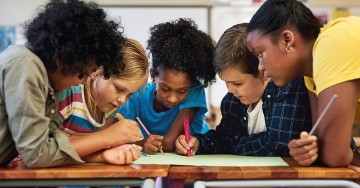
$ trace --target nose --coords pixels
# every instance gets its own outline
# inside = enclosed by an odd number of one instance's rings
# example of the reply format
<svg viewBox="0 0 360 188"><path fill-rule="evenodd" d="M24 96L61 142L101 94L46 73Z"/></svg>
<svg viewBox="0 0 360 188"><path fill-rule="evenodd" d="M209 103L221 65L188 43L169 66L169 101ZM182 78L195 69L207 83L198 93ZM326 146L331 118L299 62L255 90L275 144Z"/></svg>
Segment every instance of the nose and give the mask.
<svg viewBox="0 0 360 188"><path fill-rule="evenodd" d="M168 102L172 104L176 104L178 102L178 98L177 95L173 94L170 94L167 99Z"/></svg>
<svg viewBox="0 0 360 188"><path fill-rule="evenodd" d="M258 70L261 72L265 71L265 69L262 62L259 60Z"/></svg>
<svg viewBox="0 0 360 188"><path fill-rule="evenodd" d="M118 103L120 103L121 106L123 104L128 100L126 95L119 95L117 99L116 99Z"/></svg>
<svg viewBox="0 0 360 188"><path fill-rule="evenodd" d="M227 83L226 82L226 86L227 88L229 93L234 93L234 88L231 84Z"/></svg>

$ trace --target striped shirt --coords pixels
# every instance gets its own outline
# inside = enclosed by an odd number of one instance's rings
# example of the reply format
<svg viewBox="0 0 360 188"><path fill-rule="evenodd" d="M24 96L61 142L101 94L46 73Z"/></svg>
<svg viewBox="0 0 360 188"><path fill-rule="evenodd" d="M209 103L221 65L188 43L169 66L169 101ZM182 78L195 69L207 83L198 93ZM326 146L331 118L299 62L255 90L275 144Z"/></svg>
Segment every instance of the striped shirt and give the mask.
<svg viewBox="0 0 360 188"><path fill-rule="evenodd" d="M87 106L85 102L84 91L84 85L77 85L79 86L74 86L67 90L61 93L59 97L58 112L60 120L62 123L61 129L67 133L71 135L82 135L88 133L94 132L100 130L105 123L106 118L108 118L116 109L112 112L106 113L101 123L96 122L89 111Z"/></svg>

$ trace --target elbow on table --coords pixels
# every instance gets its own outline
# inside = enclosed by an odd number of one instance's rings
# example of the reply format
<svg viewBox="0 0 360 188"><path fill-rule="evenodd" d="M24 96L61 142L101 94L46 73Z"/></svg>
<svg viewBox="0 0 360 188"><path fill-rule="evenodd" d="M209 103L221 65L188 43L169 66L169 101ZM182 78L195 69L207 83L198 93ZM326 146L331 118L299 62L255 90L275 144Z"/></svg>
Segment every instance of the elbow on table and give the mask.
<svg viewBox="0 0 360 188"><path fill-rule="evenodd" d="M36 169L37 168L46 168L51 166L48 165L43 163L36 160L24 160L23 158L23 161L24 165L28 168Z"/></svg>
<svg viewBox="0 0 360 188"><path fill-rule="evenodd" d="M324 154L322 155L321 159L324 164L330 167L343 167L351 164L352 160L352 154L350 154L347 152L342 152L344 153L340 153Z"/></svg>

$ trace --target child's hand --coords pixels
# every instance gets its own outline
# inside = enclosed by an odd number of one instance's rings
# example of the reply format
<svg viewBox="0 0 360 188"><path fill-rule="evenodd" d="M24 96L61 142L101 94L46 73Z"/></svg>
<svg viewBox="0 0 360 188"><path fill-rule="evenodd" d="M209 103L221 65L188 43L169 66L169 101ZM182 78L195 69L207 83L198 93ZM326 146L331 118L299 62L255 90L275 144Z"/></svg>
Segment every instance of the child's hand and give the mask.
<svg viewBox="0 0 360 188"><path fill-rule="evenodd" d="M185 137L184 135L179 135L179 136L175 142L176 149L177 153L181 154L182 155L187 155L187 150L191 149L191 155L195 155L195 154L199 148L199 142L197 138L191 136L189 142L189 144L186 142Z"/></svg>
<svg viewBox="0 0 360 188"><path fill-rule="evenodd" d="M137 141L141 140L142 136L141 132L139 127L135 121L126 119L115 123L104 130L107 130L109 134L108 135L113 138L115 139L118 138L115 143L115 145L121 145L129 143L133 143Z"/></svg>
<svg viewBox="0 0 360 188"><path fill-rule="evenodd" d="M163 136L157 135L149 135L145 140L144 145L144 149L143 149L145 153L150 154L154 154L161 150L162 148L162 142Z"/></svg>
<svg viewBox="0 0 360 188"><path fill-rule="evenodd" d="M304 166L308 166L312 164L318 157L318 153L317 138L316 136L310 135L306 132L302 132L300 135L300 139L294 139L289 142L288 146L290 151L290 155L296 160L299 165Z"/></svg>
<svg viewBox="0 0 360 188"><path fill-rule="evenodd" d="M141 147L133 144L125 144L123 145L105 150L102 154L102 157L105 163L106 162L112 164L118 165L129 164L138 159L141 155Z"/></svg>

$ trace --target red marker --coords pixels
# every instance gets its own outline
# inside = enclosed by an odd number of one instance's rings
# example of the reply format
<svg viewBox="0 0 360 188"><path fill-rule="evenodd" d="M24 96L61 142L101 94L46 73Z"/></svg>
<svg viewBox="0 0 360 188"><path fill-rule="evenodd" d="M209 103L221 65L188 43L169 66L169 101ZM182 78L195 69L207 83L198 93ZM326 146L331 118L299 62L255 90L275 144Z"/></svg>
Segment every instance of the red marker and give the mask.
<svg viewBox="0 0 360 188"><path fill-rule="evenodd" d="M185 140L188 144L190 140L190 131L189 122L189 118L186 116L185 115L183 120L184 126ZM190 148L188 151L187 149L187 156L189 157L191 154Z"/></svg>

